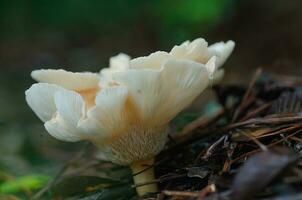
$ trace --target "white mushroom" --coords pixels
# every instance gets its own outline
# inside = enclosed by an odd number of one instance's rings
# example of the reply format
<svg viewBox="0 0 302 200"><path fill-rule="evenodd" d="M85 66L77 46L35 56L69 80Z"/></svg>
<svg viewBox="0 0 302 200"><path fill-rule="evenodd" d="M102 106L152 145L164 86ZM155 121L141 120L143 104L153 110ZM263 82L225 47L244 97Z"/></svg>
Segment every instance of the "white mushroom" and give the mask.
<svg viewBox="0 0 302 200"><path fill-rule="evenodd" d="M40 119L45 123L44 125L49 134L60 140L72 142L83 140L88 140L98 146L112 162L123 165L130 165L134 173L140 171L144 164L151 164L154 156L163 149L167 138L168 124L177 114L190 105L193 100L213 81L217 82L224 75L221 66L234 49L234 42L230 41L226 43L222 42L209 46L204 39L197 39L191 42L186 42L178 46L173 47L170 52L159 51L151 54L149 56L136 58L131 60L129 56L121 54L110 59L110 67L102 70L100 74L86 72L82 73L75 73L62 70L38 70L32 72L32 77L39 82L31 86L26 92L26 101ZM136 184L152 179L154 175L152 169L144 172L134 178ZM156 185L147 185L137 189L139 195L156 191Z"/></svg>

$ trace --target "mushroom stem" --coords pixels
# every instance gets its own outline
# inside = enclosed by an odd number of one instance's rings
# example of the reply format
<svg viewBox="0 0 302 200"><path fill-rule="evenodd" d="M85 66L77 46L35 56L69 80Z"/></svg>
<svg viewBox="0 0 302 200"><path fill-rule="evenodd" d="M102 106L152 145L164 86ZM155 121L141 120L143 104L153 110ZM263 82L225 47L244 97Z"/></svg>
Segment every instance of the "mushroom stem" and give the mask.
<svg viewBox="0 0 302 200"><path fill-rule="evenodd" d="M132 163L130 166L131 169L133 174L134 174L133 178L134 180L134 184L137 185L151 182L152 181L155 179L154 172L154 167L149 168L150 165L153 165L154 161L154 158L153 158L149 160L140 161ZM158 191L157 186L157 184L153 183L152 183L141 186L137 186L136 189L137 192L139 196L142 196L148 193L153 193Z"/></svg>

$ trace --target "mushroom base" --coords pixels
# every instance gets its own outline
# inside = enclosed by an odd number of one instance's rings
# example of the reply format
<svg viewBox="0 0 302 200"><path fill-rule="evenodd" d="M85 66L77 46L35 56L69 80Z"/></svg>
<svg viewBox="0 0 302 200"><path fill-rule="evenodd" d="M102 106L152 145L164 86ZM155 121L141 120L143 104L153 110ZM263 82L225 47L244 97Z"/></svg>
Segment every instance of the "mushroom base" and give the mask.
<svg viewBox="0 0 302 200"><path fill-rule="evenodd" d="M133 177L134 183L136 187L136 190L138 194L138 196L142 196L148 193L154 193L158 191L157 186L155 183L150 183L151 180L152 182L155 178L154 173L154 169L153 167L149 167L153 165L154 159L144 161L136 162L130 165L131 169L133 173Z"/></svg>

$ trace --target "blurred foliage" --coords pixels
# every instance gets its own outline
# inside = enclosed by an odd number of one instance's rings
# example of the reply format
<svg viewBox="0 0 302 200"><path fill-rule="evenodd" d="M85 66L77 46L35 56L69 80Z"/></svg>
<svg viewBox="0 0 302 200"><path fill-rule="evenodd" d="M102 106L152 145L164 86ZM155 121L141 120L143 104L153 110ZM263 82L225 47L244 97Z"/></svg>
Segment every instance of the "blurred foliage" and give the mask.
<svg viewBox="0 0 302 200"><path fill-rule="evenodd" d="M27 175L25 176L19 177L15 179L10 179L6 181L5 181L1 184L0 185L0 193L14 193L31 190L36 190L40 188L46 184L49 181L50 177L45 175Z"/></svg>
<svg viewBox="0 0 302 200"><path fill-rule="evenodd" d="M176 38L179 42L188 38L189 34L195 29L203 31L208 30L218 24L223 17L224 21L230 13L229 11L233 2L232 0L159 0L152 1L144 0L130 0L126 1L122 0L105 1L93 0L86 1L78 0L63 0L59 1L43 0L16 0L12 1L0 1L0 25L2 37L22 37L35 35L42 32L64 32L65 34L76 35L89 34L93 33L98 34L121 34L121 32L110 32L110 30L121 30L123 35L129 33L129 28L141 20L146 25L148 24L155 28L154 32L158 32L163 41L168 37L168 33L175 33L171 36Z"/></svg>
<svg viewBox="0 0 302 200"><path fill-rule="evenodd" d="M176 131L180 131L184 126L190 122L194 121L194 120L200 116L200 113L196 112L192 112L188 113L184 112L186 113L182 113L176 116L173 120L172 124L175 124L176 128L175 126Z"/></svg>
<svg viewBox="0 0 302 200"><path fill-rule="evenodd" d="M230 8L231 10L232 0L190 0L192 1L178 0L174 1L168 0L163 1L158 1L158 5L154 7L154 12L157 18L159 23L159 27L162 42L172 40L175 44L175 42L179 43L192 37L191 33L202 32L206 33L211 30L219 24L222 20L226 20L232 12L229 12Z"/></svg>

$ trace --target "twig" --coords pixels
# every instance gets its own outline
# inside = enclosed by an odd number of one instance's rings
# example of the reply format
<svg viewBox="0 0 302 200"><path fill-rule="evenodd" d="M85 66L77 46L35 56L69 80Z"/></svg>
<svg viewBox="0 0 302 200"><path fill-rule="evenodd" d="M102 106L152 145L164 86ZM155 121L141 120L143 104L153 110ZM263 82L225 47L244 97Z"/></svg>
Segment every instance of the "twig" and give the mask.
<svg viewBox="0 0 302 200"><path fill-rule="evenodd" d="M280 134L295 130L301 128L302 128L302 125L296 125L289 127L285 128L272 132L262 135L255 137L259 139L260 138L268 137L271 136Z"/></svg>
<svg viewBox="0 0 302 200"><path fill-rule="evenodd" d="M253 117L269 108L271 106L272 102L268 102L270 103L266 103L256 109L251 112L246 114L240 121L241 122L251 118L252 117Z"/></svg>
<svg viewBox="0 0 302 200"><path fill-rule="evenodd" d="M133 173L132 176L135 176L140 174L158 165L167 160L167 158L165 159L160 160L155 163L151 165L147 165L145 166L147 167L142 170L137 172L138 173Z"/></svg>
<svg viewBox="0 0 302 200"><path fill-rule="evenodd" d="M302 143L302 139L294 136L290 137L290 139L291 139L298 142Z"/></svg>
<svg viewBox="0 0 302 200"><path fill-rule="evenodd" d="M206 160L211 156L215 149L220 143L224 141L227 136L228 135L223 135L223 136L210 146L206 152L204 156L202 156L202 159Z"/></svg>
<svg viewBox="0 0 302 200"><path fill-rule="evenodd" d="M235 112L232 119L232 122L235 122L239 116L242 110L247 107L247 103L249 98L251 98L251 96L252 90L257 80L261 74L262 73L262 69L260 68L258 68L253 76L251 80L244 96L241 102L241 103L238 108Z"/></svg>
<svg viewBox="0 0 302 200"><path fill-rule="evenodd" d="M163 190L162 193L167 196L178 196L191 197L195 198L199 197L199 193L197 192L181 191L175 191L167 190Z"/></svg>
<svg viewBox="0 0 302 200"><path fill-rule="evenodd" d="M208 117L202 116L193 121L185 126L181 132L176 135L175 139L180 140L184 138L193 131L198 128L204 127L215 121L221 117L221 116L225 114L225 110L223 109L219 109L221 110L216 111L213 115Z"/></svg>
<svg viewBox="0 0 302 200"><path fill-rule="evenodd" d="M78 152L68 161L66 162L53 179L39 191L32 197L32 200L37 200L41 199L42 196L59 180L62 175L66 170L69 166L71 164L76 160L80 158L86 150L88 145L88 143L86 143L84 147Z"/></svg>
<svg viewBox="0 0 302 200"><path fill-rule="evenodd" d="M205 196L209 193L212 193L216 191L216 186L213 184L211 184L207 186L201 190L197 199L198 200L203 200Z"/></svg>
<svg viewBox="0 0 302 200"><path fill-rule="evenodd" d="M220 131L227 131L231 129L241 127L247 125L254 124L265 124L272 125L286 123L301 121L302 121L302 117L301 116L289 117L285 116L287 117L279 117L261 118L254 118L243 122L239 122L231 124L228 126L221 129Z"/></svg>
<svg viewBox="0 0 302 200"><path fill-rule="evenodd" d="M251 135L245 134L244 135L254 141L255 145L256 143L262 151L266 151L269 149L265 146L267 145L262 144L259 140Z"/></svg>
<svg viewBox="0 0 302 200"><path fill-rule="evenodd" d="M299 130L285 137L280 140L275 142L268 145L266 146L269 148L274 146L282 142L295 135L301 132L302 130L302 129ZM252 151L251 151L240 156L231 161L231 165L232 164L245 157L250 156L254 154L259 152L261 150L257 149Z"/></svg>

